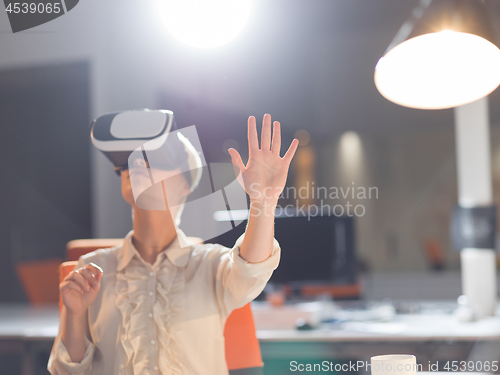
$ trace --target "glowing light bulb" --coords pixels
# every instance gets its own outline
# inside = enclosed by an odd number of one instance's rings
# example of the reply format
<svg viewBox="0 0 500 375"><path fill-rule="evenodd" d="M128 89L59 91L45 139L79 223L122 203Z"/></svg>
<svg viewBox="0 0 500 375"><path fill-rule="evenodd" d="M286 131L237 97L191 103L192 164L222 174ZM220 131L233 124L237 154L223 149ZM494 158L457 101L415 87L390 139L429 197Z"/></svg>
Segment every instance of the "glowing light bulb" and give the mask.
<svg viewBox="0 0 500 375"><path fill-rule="evenodd" d="M215 48L226 44L232 40L241 32L248 20L250 16L253 0L158 0L160 16L166 29L178 40L190 46L203 49Z"/></svg>
<svg viewBox="0 0 500 375"><path fill-rule="evenodd" d="M437 109L454 107L475 101L487 95L497 88L500 83L500 50L494 44L479 36L467 33L450 31L445 31L422 35L408 40L396 46L378 61L374 77L376 86L380 93L389 100L404 106L422 109Z"/></svg>
<svg viewBox="0 0 500 375"><path fill-rule="evenodd" d="M340 150L343 156L346 160L351 162L358 163L362 153L362 145L361 140L357 132L352 131L348 131L343 133L340 139Z"/></svg>

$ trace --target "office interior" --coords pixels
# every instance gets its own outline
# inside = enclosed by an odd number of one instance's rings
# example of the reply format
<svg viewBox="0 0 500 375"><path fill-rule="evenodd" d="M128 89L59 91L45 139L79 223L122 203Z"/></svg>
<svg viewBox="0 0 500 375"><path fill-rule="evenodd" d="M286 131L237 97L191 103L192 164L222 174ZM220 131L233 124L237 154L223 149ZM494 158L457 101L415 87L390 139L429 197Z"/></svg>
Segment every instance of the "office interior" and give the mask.
<svg viewBox="0 0 500 375"><path fill-rule="evenodd" d="M0 159L2 163L0 210L0 280L0 326L5 332L0 344L0 372L7 374L48 374L46 367L59 309L58 264L67 260L67 243L76 239L122 238L131 230L131 211L120 193L120 182L109 161L90 144L89 127L93 119L107 113L147 108L172 110L180 128L195 125L207 162L230 163L230 146L248 156L246 123L249 116L256 116L258 124L265 112L282 123L283 146L298 138L300 143L292 163L275 222L277 239L282 245L282 262L264 291L251 305L265 375L303 372L308 364L332 363L334 373L370 373L366 367L341 367L384 354L414 354L421 371L459 371L462 363L467 371L498 374L500 357L500 318L496 310L499 258L496 245L477 248L492 255L487 266L495 278L487 287L494 295L494 308L476 315L471 297L464 292L464 254L452 242L452 224L458 207L494 207L500 200L500 91L494 90L467 104L473 120L486 122L486 141L468 157L458 151L458 105L439 109L423 109L397 104L383 96L374 82L374 68L414 9L430 3L418 0L316 0L253 0L244 26L226 44L203 49L185 43L168 29L157 2L124 1L118 3L86 0L54 20L23 31L12 32L7 12L0 12ZM485 180L472 183L491 189L491 201L464 205L459 173L464 157L472 174L477 170L487 170ZM480 3L486 7L494 43L500 47L500 3L489 0ZM245 220L239 226L213 239L228 247L245 229ZM468 282L483 282L482 268L477 268ZM43 317L35 328L33 317ZM10 332L14 325L22 334Z"/></svg>

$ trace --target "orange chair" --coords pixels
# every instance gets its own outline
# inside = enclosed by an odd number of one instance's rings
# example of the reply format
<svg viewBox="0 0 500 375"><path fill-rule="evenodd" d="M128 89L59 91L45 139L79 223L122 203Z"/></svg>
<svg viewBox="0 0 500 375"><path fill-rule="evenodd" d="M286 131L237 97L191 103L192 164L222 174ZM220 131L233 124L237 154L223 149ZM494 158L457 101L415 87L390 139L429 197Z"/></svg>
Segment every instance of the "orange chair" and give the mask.
<svg viewBox="0 0 500 375"><path fill-rule="evenodd" d="M69 241L66 246L66 259L69 261L77 261L79 257L83 255L98 249L115 247L123 243L123 238L111 238L109 239L80 239Z"/></svg>
<svg viewBox="0 0 500 375"><path fill-rule="evenodd" d="M359 278L356 284L336 285L315 285L305 286L300 289L300 293L302 296L309 297L318 296L322 294L329 294L332 298L337 299L359 299L363 292L363 282L361 278Z"/></svg>
<svg viewBox="0 0 500 375"><path fill-rule="evenodd" d="M226 362L231 375L259 375L263 374L262 369L263 364L261 354L259 343L256 334L255 327L250 303L241 308L234 310L227 319L224 331L225 343ZM60 264L59 272L61 281L73 270L78 261L68 261ZM60 312L62 309L62 300L60 297ZM98 245L95 249L104 247Z"/></svg>
<svg viewBox="0 0 500 375"><path fill-rule="evenodd" d="M62 259L57 258L27 262L22 262L15 265L16 273L21 283L29 301L33 305L57 303L59 299L59 281L57 271Z"/></svg>

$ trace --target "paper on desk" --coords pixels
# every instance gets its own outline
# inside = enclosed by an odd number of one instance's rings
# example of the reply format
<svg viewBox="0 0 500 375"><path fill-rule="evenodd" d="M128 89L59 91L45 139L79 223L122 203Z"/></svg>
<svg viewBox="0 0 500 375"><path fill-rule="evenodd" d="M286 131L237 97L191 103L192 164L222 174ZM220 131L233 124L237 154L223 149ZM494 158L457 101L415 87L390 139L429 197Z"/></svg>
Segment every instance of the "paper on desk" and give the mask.
<svg viewBox="0 0 500 375"><path fill-rule="evenodd" d="M371 323L363 322L345 322L342 327L344 331L352 331L374 333L392 335L401 333L405 331L405 325L400 323L377 323L369 322Z"/></svg>
<svg viewBox="0 0 500 375"><path fill-rule="evenodd" d="M291 305L286 305L279 307L272 307L266 304L252 303L252 308L255 324L257 329L267 330L284 329L295 329L297 319L301 318L310 324L314 326L318 325L321 319L322 307L321 302L309 302Z"/></svg>

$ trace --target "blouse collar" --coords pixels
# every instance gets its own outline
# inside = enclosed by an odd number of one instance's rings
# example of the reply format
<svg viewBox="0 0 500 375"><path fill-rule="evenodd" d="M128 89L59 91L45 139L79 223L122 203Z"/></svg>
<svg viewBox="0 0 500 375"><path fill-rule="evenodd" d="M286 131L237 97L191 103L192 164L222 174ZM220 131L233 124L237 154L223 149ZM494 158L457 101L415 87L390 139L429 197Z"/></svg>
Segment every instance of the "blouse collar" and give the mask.
<svg viewBox="0 0 500 375"><path fill-rule="evenodd" d="M181 229L177 228L177 235L171 243L163 250L158 255L158 257L162 256L166 256L172 264L178 267L185 267L188 263L192 247L190 242ZM124 239L122 247L122 251L118 252L118 260L117 271L120 272L126 267L134 256L141 258L132 241L133 230L131 230ZM189 245L184 247L180 244Z"/></svg>

